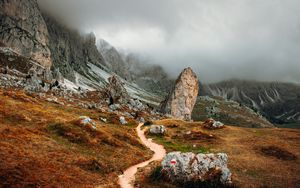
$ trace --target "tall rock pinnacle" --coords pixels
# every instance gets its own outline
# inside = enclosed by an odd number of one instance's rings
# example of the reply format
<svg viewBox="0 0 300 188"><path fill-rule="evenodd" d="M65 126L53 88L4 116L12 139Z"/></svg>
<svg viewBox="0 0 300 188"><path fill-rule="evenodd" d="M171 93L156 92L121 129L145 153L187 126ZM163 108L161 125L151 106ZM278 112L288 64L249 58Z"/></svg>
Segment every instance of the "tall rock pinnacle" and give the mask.
<svg viewBox="0 0 300 188"><path fill-rule="evenodd" d="M191 114L195 105L198 94L199 87L199 83L198 79L196 75L190 67L189 68L185 68L181 73L177 79L175 85L169 94L166 98L161 104L161 110L163 113L170 114L174 117L180 119L187 120L191 120Z"/></svg>

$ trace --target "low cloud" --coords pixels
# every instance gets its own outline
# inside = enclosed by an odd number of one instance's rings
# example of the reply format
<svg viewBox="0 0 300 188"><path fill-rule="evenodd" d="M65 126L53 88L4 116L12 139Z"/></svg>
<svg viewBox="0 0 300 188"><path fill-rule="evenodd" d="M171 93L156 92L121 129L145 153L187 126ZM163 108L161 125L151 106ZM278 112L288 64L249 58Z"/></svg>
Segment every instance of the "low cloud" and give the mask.
<svg viewBox="0 0 300 188"><path fill-rule="evenodd" d="M250 79L269 81L287 81L300 83L300 0L226 0L222 1L216 0L166 0L162 1L156 0L149 1L145 0L90 0L86 1L78 0L39 0L40 7L70 26L84 32L94 32L98 38L103 38L122 51L136 53L146 58L151 62L162 65L171 75L175 76L185 67L190 66L197 72L201 80L205 82L213 82L231 78Z"/></svg>

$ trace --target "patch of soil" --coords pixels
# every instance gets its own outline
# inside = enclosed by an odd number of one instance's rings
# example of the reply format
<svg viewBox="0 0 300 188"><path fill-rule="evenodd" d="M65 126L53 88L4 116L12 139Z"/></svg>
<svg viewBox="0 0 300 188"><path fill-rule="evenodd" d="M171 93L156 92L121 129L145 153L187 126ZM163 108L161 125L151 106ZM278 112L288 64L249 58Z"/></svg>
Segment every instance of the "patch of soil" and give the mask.
<svg viewBox="0 0 300 188"><path fill-rule="evenodd" d="M295 160L298 158L295 155L287 151L275 146L268 146L266 147L261 147L260 150L264 155L269 156L276 157L277 159L284 160Z"/></svg>

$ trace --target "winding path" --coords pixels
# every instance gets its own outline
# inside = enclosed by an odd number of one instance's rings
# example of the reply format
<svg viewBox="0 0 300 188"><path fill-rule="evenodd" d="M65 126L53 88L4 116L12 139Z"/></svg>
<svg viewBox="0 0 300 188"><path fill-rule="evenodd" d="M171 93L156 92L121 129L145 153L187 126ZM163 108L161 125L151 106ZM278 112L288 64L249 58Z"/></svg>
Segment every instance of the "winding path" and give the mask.
<svg viewBox="0 0 300 188"><path fill-rule="evenodd" d="M166 151L162 145L159 145L153 142L152 139L147 139L144 133L146 131L141 129L141 128L143 124L139 124L136 129L138 136L144 145L154 152L154 153L151 159L148 160L133 166L129 167L123 174L119 176L119 184L121 187L122 188L133 188L133 184L135 179L135 175L137 171L137 169L143 167L147 166L150 162L163 159L163 158L166 154Z"/></svg>

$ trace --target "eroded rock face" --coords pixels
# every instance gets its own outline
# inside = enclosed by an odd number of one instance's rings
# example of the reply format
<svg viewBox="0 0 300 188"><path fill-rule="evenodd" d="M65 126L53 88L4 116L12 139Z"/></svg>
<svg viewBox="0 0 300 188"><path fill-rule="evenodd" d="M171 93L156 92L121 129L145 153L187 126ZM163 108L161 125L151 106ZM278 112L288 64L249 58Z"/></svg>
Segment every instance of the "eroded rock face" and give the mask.
<svg viewBox="0 0 300 188"><path fill-rule="evenodd" d="M167 178L173 182L185 183L186 182L191 182L218 181L223 184L231 184L231 173L227 166L228 159L227 154L223 153L213 154L196 154L189 152L190 153L172 152L166 155L162 162L162 172Z"/></svg>
<svg viewBox="0 0 300 188"><path fill-rule="evenodd" d="M109 83L107 87L107 93L109 97L110 103L110 104L114 104L119 102L122 103L127 103L128 99L129 101L129 96L124 86L124 82L123 84L120 79L115 75L112 76L108 78L108 80Z"/></svg>
<svg viewBox="0 0 300 188"><path fill-rule="evenodd" d="M3 46L11 47L13 50L22 55L30 58L35 61L39 63L46 68L50 68L52 63L51 58L51 53L48 47L48 32L47 27L41 14L36 0L0 0L0 31L0 44Z"/></svg>
<svg viewBox="0 0 300 188"><path fill-rule="evenodd" d="M166 98L161 104L161 110L163 113L170 114L174 117L179 119L190 120L191 120L191 114L195 105L198 93L199 87L199 83L198 79L196 75L192 70L191 68L185 68L181 73L177 79L174 87L167 97Z"/></svg>

